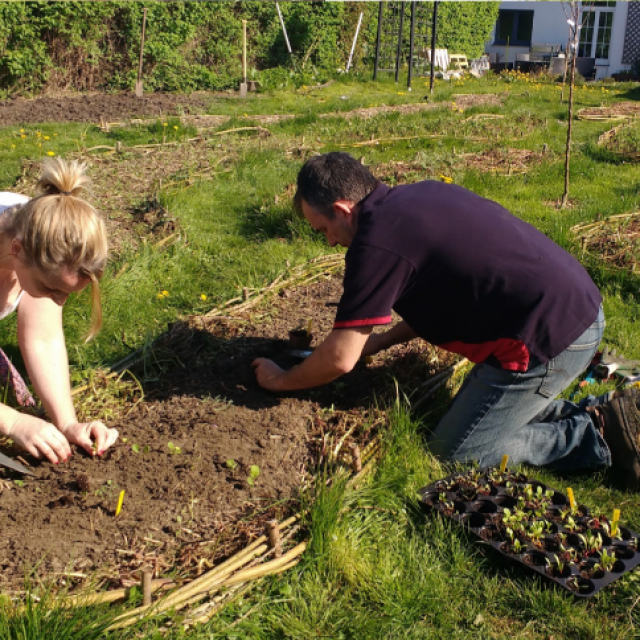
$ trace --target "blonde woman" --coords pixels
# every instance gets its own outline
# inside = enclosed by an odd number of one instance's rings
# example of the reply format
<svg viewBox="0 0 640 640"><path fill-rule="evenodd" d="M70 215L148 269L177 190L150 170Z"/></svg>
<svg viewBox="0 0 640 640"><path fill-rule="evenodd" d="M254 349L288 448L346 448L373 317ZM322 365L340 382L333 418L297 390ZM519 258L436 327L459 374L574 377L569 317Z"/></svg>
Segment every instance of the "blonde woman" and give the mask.
<svg viewBox="0 0 640 640"><path fill-rule="evenodd" d="M0 435L7 436L36 458L45 458L55 464L66 461L71 454L70 444L77 444L92 455L100 455L117 440L118 432L97 421L78 423L71 397L68 363L62 323L62 308L70 294L80 292L90 284L93 298L90 338L99 330L102 319L98 281L104 270L108 250L104 224L92 206L78 196L88 181L84 165L55 158L44 162L42 176L36 186L36 196L32 199L13 193L0 193L0 319L17 310L19 347L31 381L52 423L0 404ZM29 394L16 372L2 353L19 398L28 404Z"/></svg>

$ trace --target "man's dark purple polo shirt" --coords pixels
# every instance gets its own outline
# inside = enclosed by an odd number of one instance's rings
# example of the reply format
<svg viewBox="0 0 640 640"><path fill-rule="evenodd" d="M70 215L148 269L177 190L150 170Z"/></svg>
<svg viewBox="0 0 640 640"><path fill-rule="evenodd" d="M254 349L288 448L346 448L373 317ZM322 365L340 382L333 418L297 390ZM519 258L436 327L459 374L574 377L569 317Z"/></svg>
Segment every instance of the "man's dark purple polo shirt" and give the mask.
<svg viewBox="0 0 640 640"><path fill-rule="evenodd" d="M393 188L381 184L362 201L356 235L346 255L344 290L336 316L335 329L391 323L391 309L395 310L420 337L443 348L463 355L473 362L483 362L514 371L525 371L532 356L546 363L573 343L596 319L602 298L591 278L576 259L534 227L516 217L496 202L481 197L461 187L434 181L427 181Z"/></svg>

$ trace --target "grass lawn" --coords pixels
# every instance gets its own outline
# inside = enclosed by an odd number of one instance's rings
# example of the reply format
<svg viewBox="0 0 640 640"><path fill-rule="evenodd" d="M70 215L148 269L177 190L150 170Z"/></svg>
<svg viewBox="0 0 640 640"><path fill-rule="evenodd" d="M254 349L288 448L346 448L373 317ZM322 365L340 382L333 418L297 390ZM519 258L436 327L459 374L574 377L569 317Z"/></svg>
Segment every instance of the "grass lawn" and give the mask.
<svg viewBox="0 0 640 640"><path fill-rule="evenodd" d="M348 150L390 184L447 176L458 184L497 201L582 259L603 293L607 325L604 342L630 358L640 358L636 325L640 279L633 270L616 268L583 247L571 227L637 211L640 200L639 167L599 148L597 138L617 123L576 119L571 164L570 208L556 207L563 194L567 107L560 104L560 86L550 81L509 76L439 83L430 97L427 82L418 78L411 93L389 81L340 81L326 87L255 96L243 104L234 99L212 101L210 113L232 116L227 123L203 133L204 142L190 142L196 131L168 121L175 156L163 181L139 193L139 204L153 201L174 219L179 236L162 246L134 228L129 243L121 244L102 281L105 325L97 339L85 345L89 306L86 293L69 300L64 313L73 378L79 383L94 368L107 366L152 340L179 316L201 313L238 294L243 287L262 287L289 268L327 252L326 244L290 213L291 186L303 159L316 152ZM308 521L312 544L295 570L262 582L204 626L183 632L179 624L166 628L167 618L113 637L226 638L438 639L442 638L627 639L640 636L640 572L630 573L591 599L578 601L483 549L458 527L423 514L417 504L418 489L448 472L425 451L424 434L443 411L446 397L421 421L414 420L400 397L384 440L384 454L374 473L358 488L349 490L339 482L317 489ZM110 198L127 189L127 179L142 181L145 171L142 155L130 147L161 142L161 123L105 132L88 125L45 123L0 129L0 190L14 190L24 159L35 160L48 151L59 155L78 154L90 162L89 174L100 164L125 172ZM47 619L50 603L46 601L25 613L0 616L0 639L53 637L68 638L99 638L113 611L76 610L71 618L58 613ZM637 494L619 493L600 472L568 477L539 470L529 472L563 492L571 485L578 501L610 514L618 506L625 526L640 531L640 501ZM638 85L597 83L576 88L575 109L640 100ZM15 320L0 325L0 342L8 353L17 355ZM118 139L125 147L120 155L88 148L114 145ZM288 114L296 117L267 122L260 116ZM254 129L223 134L231 128L262 126L269 134ZM467 97L489 94L497 98L480 100ZM347 115L357 109L369 110L353 117ZM405 105L429 105L418 111Z"/></svg>

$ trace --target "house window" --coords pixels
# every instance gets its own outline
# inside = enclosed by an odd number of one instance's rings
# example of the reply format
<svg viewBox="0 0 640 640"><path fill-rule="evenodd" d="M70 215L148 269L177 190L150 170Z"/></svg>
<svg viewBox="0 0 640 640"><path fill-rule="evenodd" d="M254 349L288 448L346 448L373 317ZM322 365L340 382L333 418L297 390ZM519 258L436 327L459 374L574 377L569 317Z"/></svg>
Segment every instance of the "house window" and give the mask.
<svg viewBox="0 0 640 640"><path fill-rule="evenodd" d="M516 10L500 10L496 25L494 45L530 46L533 26L533 21L534 11Z"/></svg>
<svg viewBox="0 0 640 640"><path fill-rule="evenodd" d="M584 17L583 17L578 50L578 57L596 58L602 60L608 60L609 54L613 20L613 14L615 2L597 2L584 8Z"/></svg>

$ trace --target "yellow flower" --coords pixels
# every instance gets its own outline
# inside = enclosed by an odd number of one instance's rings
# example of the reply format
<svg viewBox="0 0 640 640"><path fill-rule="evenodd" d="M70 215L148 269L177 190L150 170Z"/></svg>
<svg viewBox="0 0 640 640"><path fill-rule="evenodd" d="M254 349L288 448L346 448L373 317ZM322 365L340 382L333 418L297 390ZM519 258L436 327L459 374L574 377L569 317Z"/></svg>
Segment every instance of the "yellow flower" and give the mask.
<svg viewBox="0 0 640 640"><path fill-rule="evenodd" d="M450 177L445 175L440 175L440 180L445 183L448 184L452 183L453 181L454 180Z"/></svg>
<svg viewBox="0 0 640 640"><path fill-rule="evenodd" d="M205 301L207 300L207 296L205 294L201 294L200 297L201 300Z"/></svg>
<svg viewBox="0 0 640 640"><path fill-rule="evenodd" d="M47 154L49 156L55 156L55 153L52 151L48 151Z"/></svg>
<svg viewBox="0 0 640 640"><path fill-rule="evenodd" d="M164 290L161 292L164 297L165 297L169 296L169 292L166 290Z"/></svg>
<svg viewBox="0 0 640 640"><path fill-rule="evenodd" d="M20 137L22 138L20 139L25 139L27 136L24 134L23 133Z"/></svg>
<svg viewBox="0 0 640 640"><path fill-rule="evenodd" d="M168 123L164 122L163 125L163 127L167 127L168 125Z"/></svg>
<svg viewBox="0 0 640 640"><path fill-rule="evenodd" d="M247 113L244 113L243 115L244 117L248 117Z"/></svg>
<svg viewBox="0 0 640 640"><path fill-rule="evenodd" d="M16 147L15 144L12 144L11 147L13 149L17 148Z"/></svg>
<svg viewBox="0 0 640 640"><path fill-rule="evenodd" d="M176 132L178 130L178 126L176 125L175 124L173 128Z"/></svg>
<svg viewBox="0 0 640 640"><path fill-rule="evenodd" d="M397 92L398 95L403 95L406 93L402 92Z"/></svg>
<svg viewBox="0 0 640 640"><path fill-rule="evenodd" d="M25 130L24 129L20 129L20 133L24 133Z"/></svg>
<svg viewBox="0 0 640 640"><path fill-rule="evenodd" d="M157 296L158 299L163 299L164 297L165 296L161 293L158 293Z"/></svg>
<svg viewBox="0 0 640 640"><path fill-rule="evenodd" d="M57 137L58 134L57 133L53 133L53 136L56 137Z"/></svg>
<svg viewBox="0 0 640 640"><path fill-rule="evenodd" d="M44 138L43 138L45 141L50 139L49 136L44 136Z"/></svg>
<svg viewBox="0 0 640 640"><path fill-rule="evenodd" d="M36 135L39 139L41 137L41 133L40 131L36 131Z"/></svg>

